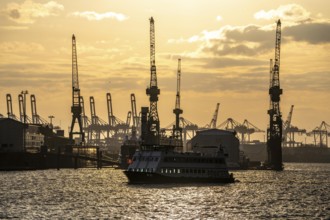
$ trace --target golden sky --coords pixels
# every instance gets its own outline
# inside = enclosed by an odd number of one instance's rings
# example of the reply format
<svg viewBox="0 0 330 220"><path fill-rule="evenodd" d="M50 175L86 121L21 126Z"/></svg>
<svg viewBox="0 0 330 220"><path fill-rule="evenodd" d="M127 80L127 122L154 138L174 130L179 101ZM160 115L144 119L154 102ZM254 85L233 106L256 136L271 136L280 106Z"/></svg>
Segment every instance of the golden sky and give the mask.
<svg viewBox="0 0 330 220"><path fill-rule="evenodd" d="M310 131L325 121L330 124L330 16L330 1L325 0L275 1L245 0L235 1L219 0L133 0L58 0L54 1L42 0L0 0L0 114L7 115L5 94L12 94L14 114L19 115L17 96L23 89L36 96L38 114L47 119L49 115L55 115L53 122L66 130L71 122L71 36L75 33L77 41L79 80L82 96L84 96L86 114L90 115L88 99L94 95L97 115L102 119L107 120L106 93L111 91L114 114L124 121L130 108L130 94L135 92L138 108L149 105L145 90L150 81L149 60L149 19L152 15L155 20L156 42L156 60L158 83L161 93L158 104L161 127L169 125L174 119L173 109L175 102L177 58L182 58L181 105L184 117L200 126L210 123L217 102L220 103L218 125L229 117L243 123L244 118L265 131L269 120L267 113L269 106L269 59L274 58L275 32L275 21L280 18L282 22L282 36L280 81L284 92L281 98L281 110L285 122L291 105L295 105L292 124ZM30 114L30 104L28 104L28 114Z"/></svg>

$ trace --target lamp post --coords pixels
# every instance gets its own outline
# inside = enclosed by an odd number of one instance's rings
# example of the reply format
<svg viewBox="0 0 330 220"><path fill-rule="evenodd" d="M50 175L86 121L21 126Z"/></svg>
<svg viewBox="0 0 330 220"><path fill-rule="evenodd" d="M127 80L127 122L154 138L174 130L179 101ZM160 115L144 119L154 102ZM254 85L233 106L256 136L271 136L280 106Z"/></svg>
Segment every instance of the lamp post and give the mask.
<svg viewBox="0 0 330 220"><path fill-rule="evenodd" d="M48 116L48 117L50 120L50 127L53 128L52 119L56 117L52 115Z"/></svg>

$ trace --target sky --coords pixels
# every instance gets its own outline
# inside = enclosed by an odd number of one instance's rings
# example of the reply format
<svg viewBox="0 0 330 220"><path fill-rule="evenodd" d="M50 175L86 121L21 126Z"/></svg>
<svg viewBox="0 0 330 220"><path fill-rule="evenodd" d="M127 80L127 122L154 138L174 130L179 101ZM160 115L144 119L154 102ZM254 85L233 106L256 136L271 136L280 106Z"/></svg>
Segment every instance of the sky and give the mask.
<svg viewBox="0 0 330 220"><path fill-rule="evenodd" d="M202 127L210 123L216 107L216 103L220 103L218 125L230 118L242 123L246 119L260 129L266 130L269 120L267 113L269 106L269 60L274 59L276 21L281 18L282 28L281 60L280 69L280 84L283 90L280 103L283 121L287 119L291 105L294 105L292 124L309 132L324 121L330 124L330 1L324 0L281 0L275 1L247 0L179 0L135 0L53 0L0 0L0 113L7 116L6 94L12 94L14 114L19 115L17 96L24 90L28 91L27 113L30 114L29 95L34 94L36 98L38 115L48 120L48 116L54 115L53 124L61 126L66 132L71 122L72 84L72 34L76 35L80 92L85 101L85 112L89 117L90 111L88 100L90 96L94 96L97 116L107 121L106 93L110 92L112 96L114 115L124 121L130 108L130 94L135 93L138 111L141 106L149 106L148 98L145 92L150 80L149 18L153 17L155 21L156 55L157 76L160 93L158 107L161 127L166 127L174 121L174 114L178 58L181 58L181 106L184 118Z"/></svg>

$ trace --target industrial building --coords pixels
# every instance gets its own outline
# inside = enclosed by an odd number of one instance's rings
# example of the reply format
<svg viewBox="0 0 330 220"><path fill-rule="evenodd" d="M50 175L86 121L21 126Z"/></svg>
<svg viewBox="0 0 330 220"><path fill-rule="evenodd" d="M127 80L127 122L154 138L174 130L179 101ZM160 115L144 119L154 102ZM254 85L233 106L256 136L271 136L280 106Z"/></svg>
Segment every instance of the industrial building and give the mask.
<svg viewBox="0 0 330 220"><path fill-rule="evenodd" d="M198 131L196 135L187 143L187 148L192 151L196 152L200 152L204 154L211 154L215 155L218 150L219 145L220 146L224 147L225 151L228 155L227 162L228 166L232 168L238 168L239 166L240 151L239 150L239 140L236 136L236 132L229 131L225 130L215 129L210 129L206 130Z"/></svg>
<svg viewBox="0 0 330 220"><path fill-rule="evenodd" d="M23 152L24 150L24 131L27 127L28 126L16 120L9 118L0 118L0 152Z"/></svg>

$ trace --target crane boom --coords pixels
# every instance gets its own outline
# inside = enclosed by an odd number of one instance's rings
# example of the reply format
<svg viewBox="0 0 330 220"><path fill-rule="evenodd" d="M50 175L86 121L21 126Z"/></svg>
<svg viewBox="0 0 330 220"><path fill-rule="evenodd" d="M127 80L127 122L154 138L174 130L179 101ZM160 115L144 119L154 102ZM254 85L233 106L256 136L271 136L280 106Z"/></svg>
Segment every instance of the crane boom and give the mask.
<svg viewBox="0 0 330 220"><path fill-rule="evenodd" d="M131 112L133 120L133 127L137 127L139 124L139 118L137 114L136 101L135 95L133 92L131 95Z"/></svg>
<svg viewBox="0 0 330 220"><path fill-rule="evenodd" d="M109 93L106 94L107 99L107 103L108 117L108 122L110 127L114 127L116 123L115 120L115 118L113 114L112 101L111 94Z"/></svg>
<svg viewBox="0 0 330 220"><path fill-rule="evenodd" d="M79 89L78 70L77 57L76 45L76 42L75 35L73 35L72 38L72 87L75 89Z"/></svg>
<svg viewBox="0 0 330 220"><path fill-rule="evenodd" d="M180 109L180 94L181 78L181 60L179 57L178 62L177 78L177 87L176 102L175 107L176 109Z"/></svg>
<svg viewBox="0 0 330 220"><path fill-rule="evenodd" d="M12 105L12 101L11 94L6 94L7 107L7 111L8 117L9 118L13 119L18 120L16 116L14 115Z"/></svg>
<svg viewBox="0 0 330 220"><path fill-rule="evenodd" d="M218 114L220 103L217 103L216 108L214 114L210 123L210 126L208 127L212 128L216 128L217 127L216 123L217 125L217 120Z"/></svg>

